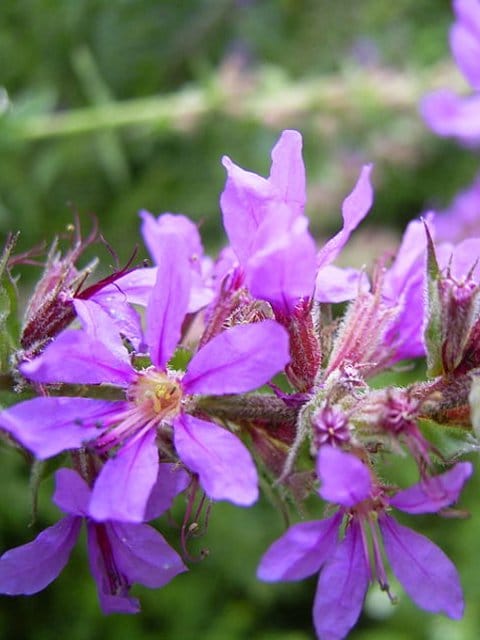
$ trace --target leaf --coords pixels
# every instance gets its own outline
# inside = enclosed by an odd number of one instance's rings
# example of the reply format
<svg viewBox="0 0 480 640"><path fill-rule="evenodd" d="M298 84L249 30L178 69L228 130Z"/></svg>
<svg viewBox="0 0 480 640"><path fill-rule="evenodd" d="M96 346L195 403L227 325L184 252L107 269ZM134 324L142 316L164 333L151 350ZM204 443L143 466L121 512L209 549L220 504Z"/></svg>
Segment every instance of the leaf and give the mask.
<svg viewBox="0 0 480 640"><path fill-rule="evenodd" d="M427 376L434 377L443 373L443 367L441 350L442 346L442 323L440 299L440 295L438 285L440 277L440 271L435 252L434 244L427 225L425 224L427 239L427 321L424 334L427 356Z"/></svg>
<svg viewBox="0 0 480 640"><path fill-rule="evenodd" d="M442 462L456 460L465 454L479 449L479 443L469 430L463 426L447 425L441 424L429 419L419 419L419 425L423 434L428 440L443 457Z"/></svg>
<svg viewBox="0 0 480 640"><path fill-rule="evenodd" d="M16 292L7 267L8 260L14 247L18 235L10 235L8 238L0 258L0 374L9 372L10 368L10 356L14 349L14 337L18 336L18 323L16 314L17 308L17 303Z"/></svg>

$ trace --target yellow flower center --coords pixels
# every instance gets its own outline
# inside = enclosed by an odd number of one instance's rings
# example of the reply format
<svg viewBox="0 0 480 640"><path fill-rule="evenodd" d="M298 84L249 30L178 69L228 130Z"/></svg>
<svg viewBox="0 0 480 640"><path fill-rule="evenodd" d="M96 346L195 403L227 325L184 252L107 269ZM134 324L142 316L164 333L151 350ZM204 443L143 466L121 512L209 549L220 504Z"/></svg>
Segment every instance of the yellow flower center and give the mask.
<svg viewBox="0 0 480 640"><path fill-rule="evenodd" d="M130 389L131 399L136 405L151 416L152 418L156 416L162 419L166 417L173 416L179 413L182 399L182 391L179 382L173 379L169 378L168 374L153 369L144 371Z"/></svg>

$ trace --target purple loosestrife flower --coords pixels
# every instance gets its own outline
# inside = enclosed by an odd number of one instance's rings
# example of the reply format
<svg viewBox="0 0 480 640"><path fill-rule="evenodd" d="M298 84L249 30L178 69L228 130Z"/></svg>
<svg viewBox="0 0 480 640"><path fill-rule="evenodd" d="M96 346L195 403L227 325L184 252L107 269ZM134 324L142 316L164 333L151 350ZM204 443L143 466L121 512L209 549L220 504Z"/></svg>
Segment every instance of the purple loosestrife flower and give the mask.
<svg viewBox="0 0 480 640"><path fill-rule="evenodd" d="M220 200L225 230L244 277L245 284L253 296L270 302L274 309L288 316L299 298L311 295L314 287L315 267L315 244L308 231L308 220L304 215L306 196L304 163L301 156L302 142L301 136L297 131L285 130L272 151L272 163L270 175L267 179L242 169L225 156L222 161L227 171L227 181Z"/></svg>
<svg viewBox="0 0 480 640"><path fill-rule="evenodd" d="M146 310L146 339L152 366L139 371L131 365L129 355L108 317L96 303L89 301L76 302L76 309L85 329L65 331L37 358L20 366L23 374L34 381L44 383L108 384L125 389L125 400L113 402L86 398L43 397L21 403L0 413L0 425L39 458L46 458L67 449L87 445L103 457L109 455L93 487L89 513L98 520L144 521L147 501L158 474L159 454L155 438L172 439L177 455L189 470L199 475L200 483L208 497L246 506L256 501L258 493L256 468L248 451L238 438L225 429L188 413L196 395L219 395L248 392L266 383L288 363L288 338L284 329L272 320L233 327L216 336L192 357L185 373L169 371L168 364L180 338L182 324L189 304L190 274L187 257L179 243L176 247L166 241L157 273L157 279Z"/></svg>
<svg viewBox="0 0 480 640"><path fill-rule="evenodd" d="M57 506L67 515L57 523L41 532L34 541L6 552L0 558L0 592L8 595L31 594L41 591L57 577L67 563L72 549L79 535L82 521L86 522L89 560L92 574L96 582L100 604L104 613L137 613L140 609L138 600L128 595L132 584L139 583L151 588L160 588L186 569L181 559L156 530L145 524L124 523L112 521L97 523L90 517L89 510L90 489L84 480L72 469L62 469L56 472L56 489L53 499ZM163 499L162 511L170 506ZM160 515L159 509L154 515Z"/></svg>
<svg viewBox="0 0 480 640"><path fill-rule="evenodd" d="M371 165L364 166L356 187L342 205L344 228L317 253L313 239L308 230L308 220L304 213L306 197L305 172L302 156L302 138L298 132L286 129L273 149L270 176L266 179L240 168L227 157L222 158L228 175L226 185L221 197L221 205L224 224L231 246L237 257L247 287L253 296L270 302L276 313L289 316L301 298L311 298L315 289L318 300L337 302L356 295L361 277L359 271L334 269L330 264L338 255L352 232L368 212L372 202L372 190L369 181ZM318 268L321 275L316 276Z"/></svg>
<svg viewBox="0 0 480 640"><path fill-rule="evenodd" d="M454 59L465 77L475 92L472 96L461 98L447 88L437 91L425 97L421 105L421 112L426 122L435 133L442 136L454 136L467 145L478 145L480 141L480 67L479 63L480 57L480 0L454 0L453 4L456 20L450 31L450 45Z"/></svg>
<svg viewBox="0 0 480 640"><path fill-rule="evenodd" d="M369 164L363 166L358 180L352 191L342 203L343 228L321 248L317 255L317 269L315 293L314 298L320 302L342 302L356 297L360 290L367 287L365 275L355 269L344 269L337 267L332 264L339 255L348 241L351 234L365 217L372 206L373 200L373 190L370 179L373 165Z"/></svg>
<svg viewBox="0 0 480 640"><path fill-rule="evenodd" d="M202 243L197 226L184 215L166 213L161 215L156 220L148 211L141 211L143 239L156 265L162 261L162 248L167 241L173 245L183 244L187 253L190 276L190 292L187 311L192 314L209 304L214 296L213 286L211 282L212 260L204 255ZM115 321L119 316L123 321L121 328L122 332L136 348L143 344L143 338L139 316L131 306L124 304L126 300L133 305L147 306L153 288L157 277L157 267L146 267L131 271L111 285L102 288L92 299L103 307Z"/></svg>
<svg viewBox="0 0 480 640"><path fill-rule="evenodd" d="M355 456L329 446L320 449L317 461L317 471L321 484L319 495L329 502L339 505L339 511L327 519L295 524L267 550L260 563L257 576L264 581L298 580L320 572L313 610L314 624L320 640L339 640L347 635L359 617L369 582L376 578L382 588L388 592L389 588L381 554L380 539L394 573L414 602L420 607L431 612L442 612L452 618L461 618L463 611L463 596L458 576L454 566L441 550L423 536L395 522L388 512L391 506L412 514L437 512L456 501L462 488L472 471L471 463L459 463L442 475L429 478L391 497L374 478L370 469ZM343 537L341 533L344 518L346 523Z"/></svg>
<svg viewBox="0 0 480 640"><path fill-rule="evenodd" d="M409 223L405 231L394 261L390 268L385 272L382 282L382 300L385 305L396 309L397 311L384 336L384 343L390 350L388 365L404 359L425 356L425 348L423 340L423 332L425 321L425 278L426 256L426 237L424 225L421 221L415 220Z"/></svg>
<svg viewBox="0 0 480 640"><path fill-rule="evenodd" d="M317 253L315 243L308 230L308 218L304 215L305 199L305 171L301 153L303 140L298 132L285 130L273 149L270 175L267 179L241 169L227 157L222 160L228 175L221 201L224 225L238 263L229 281L239 288L244 286L255 299L269 302L276 319L287 328L290 338L291 361L286 371L289 381L295 389L304 393L312 388L321 363L320 343L314 328L311 310L313 300L337 302L356 295L366 280L362 273L354 270L342 270L330 264L338 255L352 232L369 210L373 196L369 178L371 166L364 167L357 185L345 201L342 208L344 227Z"/></svg>

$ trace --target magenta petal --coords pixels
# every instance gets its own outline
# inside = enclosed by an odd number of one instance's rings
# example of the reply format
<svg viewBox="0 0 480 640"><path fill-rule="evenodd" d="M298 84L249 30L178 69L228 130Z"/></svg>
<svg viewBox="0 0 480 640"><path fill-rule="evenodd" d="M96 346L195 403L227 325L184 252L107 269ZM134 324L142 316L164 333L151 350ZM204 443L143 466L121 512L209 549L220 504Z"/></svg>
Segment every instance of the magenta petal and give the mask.
<svg viewBox="0 0 480 640"><path fill-rule="evenodd" d="M425 226L424 222L419 220L413 220L407 226L402 238L401 244L397 251L395 259L392 265L386 272L383 280L382 293L390 304L395 304L412 282L417 282L419 288L423 291L424 285L423 285L425 266L426 239ZM427 220L431 221L431 216L427 216Z"/></svg>
<svg viewBox="0 0 480 640"><path fill-rule="evenodd" d="M390 499L390 504L395 507L405 512L414 514L425 513L433 513L449 506L456 502L467 479L472 475L473 468L470 462L463 462L455 465L452 469L438 476L430 477L407 489L399 492Z"/></svg>
<svg viewBox="0 0 480 640"><path fill-rule="evenodd" d="M239 439L227 430L209 422L196 418L184 413L175 420L174 429L174 440L177 453L186 466L199 475L200 484L209 498L216 500L226 500L241 506L250 506L258 499L258 482L256 469L249 451Z"/></svg>
<svg viewBox="0 0 480 640"><path fill-rule="evenodd" d="M91 490L85 481L77 472L72 469L63 468L58 470L55 474L55 480L56 486L53 501L61 510L68 514L80 516L86 516L88 511L88 506Z"/></svg>
<svg viewBox="0 0 480 640"><path fill-rule="evenodd" d="M463 596L458 574L453 564L445 554L435 545L425 537L395 522L393 518L384 515L379 520L380 527L382 532L385 552L395 575L416 605L428 611L435 613L444 613L451 618L458 619L462 618L464 605Z"/></svg>
<svg viewBox="0 0 480 640"><path fill-rule="evenodd" d="M343 228L332 238L325 244L318 254L318 266L320 268L334 261L341 251L348 240L352 232L367 214L373 203L373 190L370 180L370 176L373 165L363 165L360 176L353 190L344 201L342 206Z"/></svg>
<svg viewBox="0 0 480 640"><path fill-rule="evenodd" d="M146 267L144 268L136 269L128 273L116 280L114 284L110 284L102 289L95 295L94 299L99 300L102 306L106 306L110 301L122 298L132 304L146 306L157 277L157 267Z"/></svg>
<svg viewBox="0 0 480 640"><path fill-rule="evenodd" d="M344 540L338 545L330 561L324 566L319 579L314 604L313 613L315 628L319 638L327 640L340 640L346 637L348 633L355 624L361 612L369 580L369 571L363 548L360 528L357 522L353 521L347 529Z"/></svg>
<svg viewBox="0 0 480 640"><path fill-rule="evenodd" d="M459 281L465 281L470 274L471 278L478 283L480 280L480 266L476 257L480 254L480 238L466 238L454 246L450 251L448 245L439 245L438 258L440 266L449 268L451 276Z"/></svg>
<svg viewBox="0 0 480 640"><path fill-rule="evenodd" d="M126 403L120 402L112 402L87 398L61 397L40 397L14 405L0 413L0 427L8 432L38 458L43 459L50 457L68 449L78 448L99 435L115 418L123 409Z"/></svg>
<svg viewBox="0 0 480 640"><path fill-rule="evenodd" d="M317 473L321 483L319 493L324 500L342 505L346 507L351 507L366 499L370 496L372 487L369 469L361 460L354 455L329 446L322 446L319 451L317 461Z"/></svg>
<svg viewBox="0 0 480 640"><path fill-rule="evenodd" d="M91 572L97 585L97 592L101 608L104 614L119 613L133 614L140 611L139 601L129 595L131 583L121 571L117 565L115 555L115 548L118 544L115 533L112 536L111 525L107 524L98 524L87 520L87 536L89 563Z"/></svg>
<svg viewBox="0 0 480 640"><path fill-rule="evenodd" d="M114 550L115 563L117 567L130 583L138 583L151 588L159 588L171 581L175 576L187 570L179 555L173 550L160 533L150 526L144 524L116 523L109 524L110 539Z"/></svg>
<svg viewBox="0 0 480 640"><path fill-rule="evenodd" d="M145 515L145 521L153 520L170 508L176 496L186 489L190 481L190 477L188 473L177 464L165 463L160 463L158 469L156 481L152 489L147 505Z"/></svg>
<svg viewBox="0 0 480 640"><path fill-rule="evenodd" d="M450 33L450 44L453 56L457 64L473 88L480 90L480 66L478 61L480 60L480 6L478 2L474 0L456 0L454 4L455 12L457 16L457 21L452 27Z"/></svg>
<svg viewBox="0 0 480 640"><path fill-rule="evenodd" d="M302 136L298 131L292 130L286 130L282 132L279 140L274 147L271 154L272 160L269 182L277 189L278 193L276 197L280 199L292 208L299 216L304 210L306 199L306 189L305 170L302 155Z"/></svg>
<svg viewBox="0 0 480 640"><path fill-rule="evenodd" d="M279 242L276 235L276 242L266 246L265 250L260 250L250 259L246 268L246 283L252 295L256 298L269 301L275 311L289 315L300 298L312 297L314 289L316 266L316 250L315 243L306 228L298 233L293 229L285 232L282 237L283 242Z"/></svg>
<svg viewBox="0 0 480 640"><path fill-rule="evenodd" d="M422 115L428 126L437 134L443 136L456 136L463 142L469 144L478 144L480 140L480 94L469 97L459 97L449 90L443 89L427 95L422 101L420 107Z"/></svg>
<svg viewBox="0 0 480 640"><path fill-rule="evenodd" d="M0 557L0 592L8 595L31 594L39 592L54 580L60 573L68 561L72 549L77 539L81 524L81 518L67 516L54 525L42 531L34 541L7 551Z"/></svg>
<svg viewBox="0 0 480 640"><path fill-rule="evenodd" d="M99 521L113 520L131 522L142 522L145 518L145 513L149 497L157 478L158 468L158 450L155 443L156 434L154 429L150 429L144 435L138 436L121 447L116 455L107 461L96 480L92 493L89 508L89 514L94 520Z"/></svg>
<svg viewBox="0 0 480 640"><path fill-rule="evenodd" d="M318 572L331 555L335 546L338 536L338 531L342 518L340 513L332 517L321 521L304 522L291 526L286 533L273 543L263 556L257 571L257 577L262 580L270 582L278 581L299 580Z"/></svg>
<svg viewBox="0 0 480 640"><path fill-rule="evenodd" d="M92 338L103 344L117 359L125 364L131 370L129 354L124 345L118 329L112 319L103 308L97 302L90 300L74 300L75 309L87 334ZM125 307L128 304L124 303Z"/></svg>
<svg viewBox="0 0 480 640"><path fill-rule="evenodd" d="M318 270L316 278L315 292L314 297L316 301L328 303L338 303L353 299L361 292L368 291L370 288L367 275L362 271L350 268L342 268L331 265L327 265Z"/></svg>
<svg viewBox="0 0 480 640"><path fill-rule="evenodd" d="M226 155L221 159L228 175L224 191L221 195L220 202L223 215L223 223L231 245L241 263L245 263L250 256L258 228L268 213L270 205L275 197L275 190L268 180L253 173L243 170L232 162Z"/></svg>
<svg viewBox="0 0 480 640"><path fill-rule="evenodd" d="M181 329L188 307L191 283L190 270L187 258L185 246L173 235L165 235L159 242L158 249L162 256L158 266L156 282L151 293L146 312L146 341L148 345L152 363L163 370L172 355L181 337Z"/></svg>
<svg viewBox="0 0 480 640"><path fill-rule="evenodd" d="M272 319L256 323L235 326L224 331L215 337L197 352L189 363L187 371L182 381L185 391L191 393L214 395L248 392L268 382L274 375L282 370L290 360L287 331Z"/></svg>
<svg viewBox="0 0 480 640"><path fill-rule="evenodd" d="M103 309L103 310L111 320L118 334L128 339L136 350L143 344L143 332L140 314L129 304L128 296L120 287L117 280L115 285L109 285L95 294L90 299Z"/></svg>
<svg viewBox="0 0 480 640"><path fill-rule="evenodd" d="M42 353L32 361L22 363L19 368L23 375L36 382L49 383L94 384L107 383L124 387L134 380L136 375L134 370L125 358L120 358L109 350L102 342L82 330L66 330L50 343Z"/></svg>
<svg viewBox="0 0 480 640"><path fill-rule="evenodd" d="M158 264L163 260L162 240L166 237L176 236L185 246L188 257L193 262L198 262L203 255L203 249L200 236L197 225L184 215L165 213L155 219L153 215L146 210L142 210L139 214L142 219L142 234L145 243L154 261Z"/></svg>

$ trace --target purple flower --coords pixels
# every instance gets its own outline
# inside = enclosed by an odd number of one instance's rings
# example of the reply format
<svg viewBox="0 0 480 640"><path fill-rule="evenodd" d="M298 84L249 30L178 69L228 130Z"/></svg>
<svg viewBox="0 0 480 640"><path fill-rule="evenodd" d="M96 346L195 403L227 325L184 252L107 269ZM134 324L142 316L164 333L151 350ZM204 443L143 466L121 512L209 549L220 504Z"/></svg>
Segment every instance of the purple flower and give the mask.
<svg viewBox="0 0 480 640"><path fill-rule="evenodd" d="M272 164L269 178L264 178L240 168L225 156L222 161L227 171L227 180L220 201L225 229L243 272L246 286L254 297L269 301L276 310L288 315L299 298L311 295L314 287L315 269L315 244L308 231L308 220L304 215L306 195L305 188L305 171L301 154L303 140L297 131L285 130L272 151Z"/></svg>
<svg viewBox="0 0 480 640"><path fill-rule="evenodd" d="M476 0L454 0L453 4L456 20L450 31L450 45L454 59L467 80L476 92L473 96L463 98L448 90L444 89L434 92L423 99L421 106L421 112L426 122L434 132L442 136L455 136L463 143L468 145L480 143L480 86L480 66L477 62L480 58L480 2Z"/></svg>
<svg viewBox="0 0 480 640"><path fill-rule="evenodd" d="M374 374L402 359L422 356L426 353L423 338L425 307L424 295L425 285L426 236L424 225L421 221L412 221L408 225L394 261L388 269L380 262L375 271L373 280L372 291L360 291L355 299L351 302L335 340L326 371L325 376L340 372L340 378L344 377L342 371L347 367L355 367L364 378Z"/></svg>
<svg viewBox="0 0 480 640"><path fill-rule="evenodd" d="M473 471L470 463L459 463L442 475L427 479L390 498L372 476L372 471L355 456L325 445L320 449L317 465L317 472L321 482L320 496L328 501L339 505L339 512L324 520L300 523L293 526L267 550L260 563L258 574L260 579L270 581L303 579L320 571L313 612L315 626L319 639L339 640L347 635L359 617L369 583L375 576L383 590L389 590L380 547L380 535L383 540L383 547L394 573L412 599L419 607L432 612L442 612L455 619L460 618L463 612L463 596L458 576L454 566L441 550L424 537L399 524L387 513L390 505L408 513L431 513L447 507L456 501L463 485ZM342 523L347 516L345 532L341 537Z"/></svg>
<svg viewBox="0 0 480 640"><path fill-rule="evenodd" d="M435 233L435 238L437 242L445 242L456 243L468 238L480 235L480 173L468 188L458 193L447 209L435 213L433 220L433 225Z"/></svg>
<svg viewBox="0 0 480 640"><path fill-rule="evenodd" d="M155 263L159 264L162 260L163 246L167 243L174 245L182 244L185 248L190 276L190 292L187 311L192 314L212 302L214 294L210 278L212 267L212 260L205 256L197 226L184 215L165 213L156 219L148 212L143 210L139 213L142 219L142 234L146 245ZM143 336L139 316L135 309L125 302L143 307L147 305L157 277L157 267L147 267L133 270L116 280L114 284L105 286L91 298L100 305L115 322L122 332L132 343L137 348L143 345Z"/></svg>
<svg viewBox="0 0 480 640"><path fill-rule="evenodd" d="M423 338L423 333L425 321L425 299L426 237L424 225L421 221L415 220L409 223L406 229L392 266L385 272L382 282L382 300L385 305L396 310L394 317L389 325L384 338L384 342L391 351L389 365L400 360L425 356L425 348Z"/></svg>
<svg viewBox="0 0 480 640"><path fill-rule="evenodd" d="M344 228L317 253L313 239L308 230L308 220L304 214L305 200L305 171L301 153L303 140L297 131L285 130L272 151L272 164L269 178L264 178L240 168L227 157L222 160L228 175L226 185L221 197L224 226L243 273L245 284L254 297L268 301L279 314L289 316L301 298L311 298L316 289L315 297L321 301L337 302L356 296L362 275L354 270L342 270L329 265L337 257L352 232L367 213L372 203L372 191L369 179L371 165L365 166L357 184L342 206Z"/></svg>
<svg viewBox="0 0 480 640"><path fill-rule="evenodd" d="M85 329L64 331L38 358L21 366L22 373L32 380L43 383L106 384L125 389L125 400L113 401L84 398L42 397L18 404L0 413L0 426L10 433L39 458L46 458L66 449L87 445L101 456L109 455L94 485L89 510L90 515L98 521L113 520L140 522L144 520L147 502L158 475L159 465L157 437L167 450L173 446L180 460L193 472L198 474L202 488L210 498L247 506L256 501L258 494L257 473L249 452L237 437L224 428L190 414L196 395L219 395L248 392L266 383L289 361L287 332L273 320L233 327L224 331L211 340L192 357L185 373L169 370L168 364L180 339L182 324L188 308L190 291L190 269L182 245L165 242L155 284L146 311L146 339L152 366L137 371L130 362L130 357L110 319L96 303L89 301L78 301L74 304Z"/></svg>
<svg viewBox="0 0 480 640"><path fill-rule="evenodd" d="M140 609L138 600L129 595L130 587L136 582L151 588L162 587L178 574L187 570L178 555L155 529L145 524L122 523L113 521L98 523L91 519L88 507L90 496L90 489L84 480L72 469L62 469L56 472L56 489L53 500L66 515L62 520L41 532L34 541L6 552L0 559L0 592L8 595L31 594L41 591L57 577L67 563L72 549L79 535L82 521L86 522L89 560L91 572L96 582L100 604L104 613L137 613Z"/></svg>
<svg viewBox="0 0 480 640"><path fill-rule="evenodd" d="M341 269L331 264L338 256L348 241L352 232L366 216L373 203L373 191L370 179L373 164L363 166L360 176L354 188L344 201L342 207L343 228L322 247L317 256L317 269L315 295L315 299L320 302L342 302L356 297L360 290L367 287L365 275L355 269Z"/></svg>

